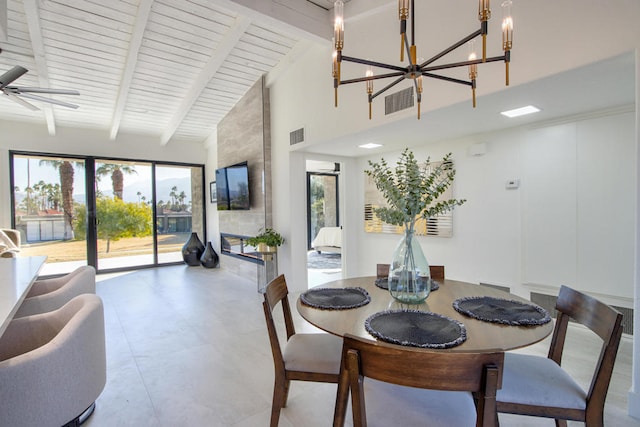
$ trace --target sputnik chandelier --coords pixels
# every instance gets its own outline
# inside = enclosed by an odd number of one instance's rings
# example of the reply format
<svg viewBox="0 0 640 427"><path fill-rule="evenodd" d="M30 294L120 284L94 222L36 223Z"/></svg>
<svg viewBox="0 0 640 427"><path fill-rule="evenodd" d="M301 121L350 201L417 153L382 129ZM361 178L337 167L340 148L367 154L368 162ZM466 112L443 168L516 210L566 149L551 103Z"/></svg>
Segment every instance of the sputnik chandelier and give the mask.
<svg viewBox="0 0 640 427"><path fill-rule="evenodd" d="M338 106L338 86L346 84L365 82L369 106L369 119L371 119L372 102L374 98L406 79L412 79L417 95L417 118L420 119L420 108L423 89L422 77L427 77L464 85L471 86L473 107L476 108L476 79L478 74L477 67L480 63L504 61L506 72L506 85L509 86L509 72L510 52L512 47L513 25L511 14L512 0L505 0L502 4L503 13L502 30L502 41L503 55L486 58L486 38L488 31L488 21L491 17L490 0L479 0L478 18L481 24L479 29L424 62L418 63L415 41L415 11L414 0L398 0L401 39L400 62L404 63L405 51L409 64L405 66L388 64L343 55L344 41L344 1L338 0L334 4L334 38L333 73L335 106ZM341 80L341 65L342 61L362 64L367 66L365 77ZM439 65L431 65L436 61L464 45L466 42L469 47L468 61L450 63ZM469 81L433 73L438 71L468 66ZM397 78L374 94L373 88L374 80L392 78ZM477 57L475 43L478 36L482 37L482 58ZM394 71L389 73L374 75L373 66ZM410 14L410 22L411 44L407 32L407 20Z"/></svg>

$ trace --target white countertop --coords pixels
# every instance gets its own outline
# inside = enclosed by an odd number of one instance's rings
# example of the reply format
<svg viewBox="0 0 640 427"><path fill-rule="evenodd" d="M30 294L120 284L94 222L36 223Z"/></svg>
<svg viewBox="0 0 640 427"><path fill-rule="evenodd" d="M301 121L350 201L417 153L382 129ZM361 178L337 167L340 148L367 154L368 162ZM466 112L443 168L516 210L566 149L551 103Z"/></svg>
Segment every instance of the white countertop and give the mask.
<svg viewBox="0 0 640 427"><path fill-rule="evenodd" d="M0 336L2 335L37 277L40 270L46 261L47 256L37 256L33 257L0 258Z"/></svg>

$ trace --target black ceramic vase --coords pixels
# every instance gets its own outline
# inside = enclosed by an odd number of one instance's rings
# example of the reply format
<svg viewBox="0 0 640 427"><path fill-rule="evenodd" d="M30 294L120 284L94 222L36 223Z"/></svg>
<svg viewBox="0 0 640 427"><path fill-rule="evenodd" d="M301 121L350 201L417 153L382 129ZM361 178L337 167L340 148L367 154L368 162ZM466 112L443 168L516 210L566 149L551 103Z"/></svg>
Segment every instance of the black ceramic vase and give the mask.
<svg viewBox="0 0 640 427"><path fill-rule="evenodd" d="M190 238L185 244L182 249L182 253L184 262L190 266L198 266L200 263L200 258L204 252L205 248L203 244L198 237L197 233L193 232Z"/></svg>
<svg viewBox="0 0 640 427"><path fill-rule="evenodd" d="M207 242L206 248L204 252L200 258L200 262L203 267L208 268L215 268L219 266L219 257L218 255L212 246L211 242Z"/></svg>

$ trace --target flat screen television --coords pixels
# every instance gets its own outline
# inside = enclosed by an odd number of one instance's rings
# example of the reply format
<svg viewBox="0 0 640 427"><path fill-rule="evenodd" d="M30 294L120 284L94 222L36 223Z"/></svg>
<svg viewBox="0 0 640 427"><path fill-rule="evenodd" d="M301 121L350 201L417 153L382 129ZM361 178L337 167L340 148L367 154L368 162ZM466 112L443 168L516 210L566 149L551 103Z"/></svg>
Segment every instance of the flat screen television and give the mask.
<svg viewBox="0 0 640 427"><path fill-rule="evenodd" d="M241 163L222 168L216 170L217 210L250 210L249 178L248 167L248 162Z"/></svg>

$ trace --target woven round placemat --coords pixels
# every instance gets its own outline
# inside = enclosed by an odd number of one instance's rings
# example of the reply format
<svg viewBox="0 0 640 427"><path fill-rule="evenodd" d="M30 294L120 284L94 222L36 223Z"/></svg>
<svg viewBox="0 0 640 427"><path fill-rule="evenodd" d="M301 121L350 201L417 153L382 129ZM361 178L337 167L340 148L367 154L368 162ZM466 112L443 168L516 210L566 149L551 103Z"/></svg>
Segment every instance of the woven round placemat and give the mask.
<svg viewBox="0 0 640 427"><path fill-rule="evenodd" d="M466 328L461 322L435 313L416 310L389 310L373 314L365 322L365 329L373 336L383 341L401 345L425 348L445 349L459 345L466 341Z"/></svg>
<svg viewBox="0 0 640 427"><path fill-rule="evenodd" d="M315 308L335 310L356 308L368 304L371 300L369 293L365 289L358 287L352 287L348 288L314 288L300 295L302 303Z"/></svg>
<svg viewBox="0 0 640 427"><path fill-rule="evenodd" d="M454 301L453 306L456 311L479 320L515 326L525 326L540 325L550 322L551 318L548 311L538 305L531 303L526 303L518 301L487 296L464 297Z"/></svg>

